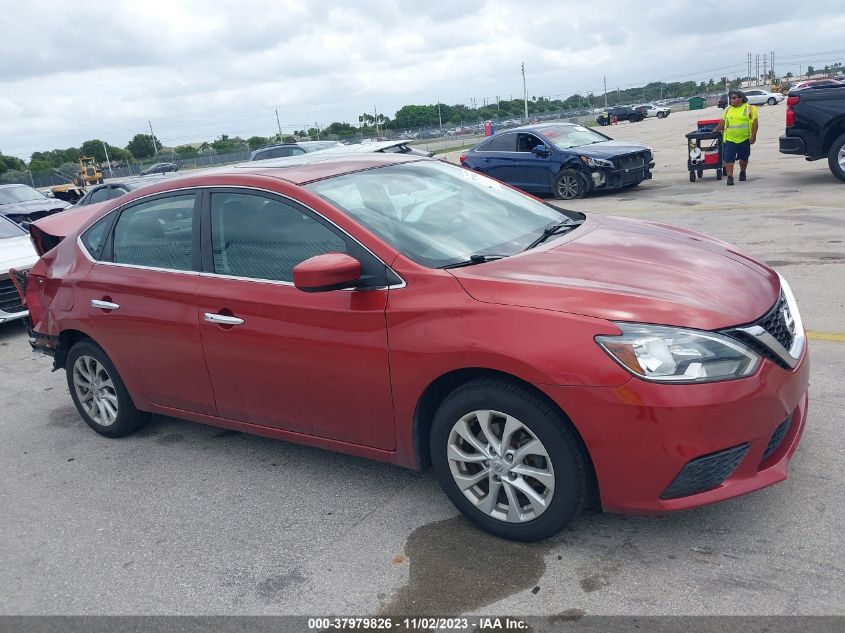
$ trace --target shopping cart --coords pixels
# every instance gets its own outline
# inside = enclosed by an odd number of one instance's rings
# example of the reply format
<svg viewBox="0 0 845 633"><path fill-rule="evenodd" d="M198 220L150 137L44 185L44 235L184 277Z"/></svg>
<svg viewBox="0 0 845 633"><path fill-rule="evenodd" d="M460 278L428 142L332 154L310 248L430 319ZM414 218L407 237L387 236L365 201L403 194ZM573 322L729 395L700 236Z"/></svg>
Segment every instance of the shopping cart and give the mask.
<svg viewBox="0 0 845 633"><path fill-rule="evenodd" d="M690 182L696 182L696 177L703 178L705 170L716 169L716 179L721 181L723 173L723 146L721 133L714 134L713 129L720 123L719 118L710 120L698 120L697 125L697 130L686 134L687 144L687 162Z"/></svg>

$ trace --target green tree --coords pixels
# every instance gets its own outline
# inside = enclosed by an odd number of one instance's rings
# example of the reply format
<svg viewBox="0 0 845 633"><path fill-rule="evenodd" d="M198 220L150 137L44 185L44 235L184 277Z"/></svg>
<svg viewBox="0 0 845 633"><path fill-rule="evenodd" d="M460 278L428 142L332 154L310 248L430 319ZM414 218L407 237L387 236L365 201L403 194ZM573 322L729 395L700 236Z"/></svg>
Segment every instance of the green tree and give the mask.
<svg viewBox="0 0 845 633"><path fill-rule="evenodd" d="M180 145L175 148L174 152L182 156L194 155L198 153L196 148L195 148L190 145Z"/></svg>
<svg viewBox="0 0 845 633"><path fill-rule="evenodd" d="M807 76L811 76L815 74L816 72L815 68L812 66L808 66L807 69L806 74Z"/></svg>
<svg viewBox="0 0 845 633"><path fill-rule="evenodd" d="M52 169L52 165L48 161L44 160L31 160L28 167L30 171L46 171Z"/></svg>
<svg viewBox="0 0 845 633"><path fill-rule="evenodd" d="M254 150L260 147L268 144L269 140L265 137L257 136L253 136L246 140L250 150Z"/></svg>
<svg viewBox="0 0 845 633"><path fill-rule="evenodd" d="M156 137L155 141L151 135L143 134L136 134L131 141L127 144L126 149L137 159L149 158L155 155L156 149L161 149L162 145Z"/></svg>
<svg viewBox="0 0 845 633"><path fill-rule="evenodd" d="M23 171L27 169L24 161L15 157L3 155L0 151L0 173L3 173L7 171Z"/></svg>
<svg viewBox="0 0 845 633"><path fill-rule="evenodd" d="M87 156L94 157L98 163L102 163L106 161L105 144L100 140L94 139L83 142L81 149L82 155Z"/></svg>

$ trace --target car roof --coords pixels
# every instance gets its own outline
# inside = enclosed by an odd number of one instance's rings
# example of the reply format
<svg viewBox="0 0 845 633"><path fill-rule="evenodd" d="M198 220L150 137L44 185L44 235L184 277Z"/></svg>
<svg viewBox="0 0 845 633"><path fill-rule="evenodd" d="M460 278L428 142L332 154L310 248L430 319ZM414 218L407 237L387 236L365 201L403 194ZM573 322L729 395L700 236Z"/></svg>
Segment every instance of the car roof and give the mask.
<svg viewBox="0 0 845 633"><path fill-rule="evenodd" d="M221 186L228 176L240 177L245 176L267 177L299 185L333 177L392 165L423 161L435 161L436 159L418 155L374 152L360 153L332 154L326 150L297 156L244 162L182 175L151 184L160 191L166 191L173 188L197 186Z"/></svg>
<svg viewBox="0 0 845 633"><path fill-rule="evenodd" d="M498 134L503 134L512 132L527 131L536 131L541 133L546 129L565 127L575 127L577 124L566 122L554 122L550 123L542 123L525 125L508 129L501 132Z"/></svg>

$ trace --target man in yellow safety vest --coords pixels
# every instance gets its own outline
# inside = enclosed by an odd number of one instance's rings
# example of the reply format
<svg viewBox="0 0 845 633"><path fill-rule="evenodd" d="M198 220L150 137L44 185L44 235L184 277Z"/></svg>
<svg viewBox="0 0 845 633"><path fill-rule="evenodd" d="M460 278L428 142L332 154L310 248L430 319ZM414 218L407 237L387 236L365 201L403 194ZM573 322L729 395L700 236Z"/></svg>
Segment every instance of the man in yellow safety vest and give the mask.
<svg viewBox="0 0 845 633"><path fill-rule="evenodd" d="M750 145L755 144L758 128L758 120L756 108L748 103L747 98L742 91L732 89L729 93L729 103L725 110L723 118L712 132L717 133L724 132L723 153L724 167L728 186L734 185L733 173L734 169L734 163L738 158L740 166L739 181L745 181L748 162L750 155Z"/></svg>

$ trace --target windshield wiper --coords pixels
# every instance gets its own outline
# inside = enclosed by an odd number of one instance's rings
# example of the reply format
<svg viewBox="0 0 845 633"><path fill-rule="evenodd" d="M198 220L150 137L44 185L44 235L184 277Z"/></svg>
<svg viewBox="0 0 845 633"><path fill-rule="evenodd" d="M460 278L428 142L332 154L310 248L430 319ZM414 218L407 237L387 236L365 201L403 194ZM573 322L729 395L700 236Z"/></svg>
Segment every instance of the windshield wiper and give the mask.
<svg viewBox="0 0 845 633"><path fill-rule="evenodd" d="M583 220L579 221L568 219L563 221L551 224L544 228L542 234L528 245L524 250L527 251L537 246L545 241L552 236L557 235L561 235L566 233L581 225Z"/></svg>
<svg viewBox="0 0 845 633"><path fill-rule="evenodd" d="M466 260L440 267L442 269L446 269L464 267L498 260L507 256L503 255L473 254Z"/></svg>

